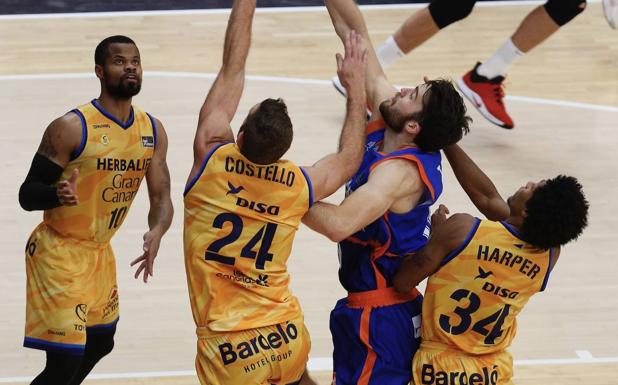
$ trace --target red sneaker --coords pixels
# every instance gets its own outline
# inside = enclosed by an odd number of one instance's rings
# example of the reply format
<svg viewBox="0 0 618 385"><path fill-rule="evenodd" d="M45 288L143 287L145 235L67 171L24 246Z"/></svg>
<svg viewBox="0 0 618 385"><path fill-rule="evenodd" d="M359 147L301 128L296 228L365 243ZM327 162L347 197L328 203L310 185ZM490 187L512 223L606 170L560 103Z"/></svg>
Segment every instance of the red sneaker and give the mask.
<svg viewBox="0 0 618 385"><path fill-rule="evenodd" d="M499 76L489 79L476 73L478 67L482 63L478 62L475 67L456 82L458 87L463 94L477 109L484 117L492 123L507 129L512 129L514 125L513 121L506 111L503 100L505 96L502 83L505 77Z"/></svg>

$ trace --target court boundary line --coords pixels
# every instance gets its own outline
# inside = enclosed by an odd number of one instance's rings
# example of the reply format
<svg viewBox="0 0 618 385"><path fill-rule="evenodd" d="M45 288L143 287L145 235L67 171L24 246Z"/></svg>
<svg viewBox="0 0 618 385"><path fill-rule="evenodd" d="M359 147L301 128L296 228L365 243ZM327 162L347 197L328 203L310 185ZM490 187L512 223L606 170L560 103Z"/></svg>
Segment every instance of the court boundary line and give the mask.
<svg viewBox="0 0 618 385"><path fill-rule="evenodd" d="M570 101L566 100L551 99L512 95L507 95L505 100L515 101L533 104L548 105L598 111L614 112L618 112L618 107L614 106ZM42 80L71 79L85 79L89 78L96 79L94 73L88 72L78 72L74 73L52 73L8 75L0 75L0 81ZM331 86L331 81L329 80L274 76L246 75L247 80L295 84L324 85ZM214 73L163 71L145 71L144 76L176 78L194 78L213 79L218 75Z"/></svg>
<svg viewBox="0 0 618 385"><path fill-rule="evenodd" d="M53 13L33 14L22 14L0 15L0 21L5 20L22 20L45 19L72 18L90 18L113 17L150 16L172 16L195 15L220 14L226 14L230 13L230 9L224 8L218 8L214 9L196 9L174 10L132 11L102 12ZM300 7L275 7L257 8L255 13L291 13L326 12L325 6L302 6ZM381 10L417 9L426 7L428 3L414 3L412 4L393 4L361 5L360 9L364 11ZM545 3L545 0L508 0L506 1L484 2L477 3L476 6L483 7L495 7L518 6L526 5L537 6ZM597 3L601 3L602 0L588 0L588 4Z"/></svg>
<svg viewBox="0 0 618 385"><path fill-rule="evenodd" d="M564 365L595 364L618 363L618 357L593 357L589 351L579 350L575 352L578 358L547 359L525 360L514 360L514 366L541 366ZM167 371L145 372L111 373L90 374L87 378L89 380L108 380L112 379L151 378L180 377L197 376L195 370L185 370L183 371ZM310 358L307 367L310 372L315 372L332 371L332 359L327 357L320 357L316 358ZM24 376L22 377L0 377L0 383L23 382L31 381L34 377L30 376Z"/></svg>

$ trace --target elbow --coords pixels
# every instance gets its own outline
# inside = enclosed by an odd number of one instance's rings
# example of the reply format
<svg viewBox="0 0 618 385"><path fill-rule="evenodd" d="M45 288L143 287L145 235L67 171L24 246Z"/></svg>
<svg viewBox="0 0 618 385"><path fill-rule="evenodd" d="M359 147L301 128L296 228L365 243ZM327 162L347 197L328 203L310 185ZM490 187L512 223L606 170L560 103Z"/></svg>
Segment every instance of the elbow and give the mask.
<svg viewBox="0 0 618 385"><path fill-rule="evenodd" d="M332 241L336 243L338 243L346 239L349 235L337 228L332 228L334 229L329 229L329 230L325 235Z"/></svg>
<svg viewBox="0 0 618 385"><path fill-rule="evenodd" d="M29 204L29 200L27 198L27 194L25 190L24 184L22 184L19 191L18 196L18 200L21 207L26 211L32 211L35 209Z"/></svg>
<svg viewBox="0 0 618 385"><path fill-rule="evenodd" d="M333 223L331 223L324 234L326 236L332 241L338 243L346 239L353 234L354 230L350 226L346 226L341 219Z"/></svg>

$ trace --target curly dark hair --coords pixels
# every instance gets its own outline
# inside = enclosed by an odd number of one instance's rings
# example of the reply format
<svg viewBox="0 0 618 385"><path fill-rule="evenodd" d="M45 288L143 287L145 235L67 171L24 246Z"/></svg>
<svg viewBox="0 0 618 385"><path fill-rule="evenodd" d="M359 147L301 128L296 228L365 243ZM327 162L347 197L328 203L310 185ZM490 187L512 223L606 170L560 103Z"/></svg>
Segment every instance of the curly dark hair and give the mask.
<svg viewBox="0 0 618 385"><path fill-rule="evenodd" d="M131 44L136 45L134 41L130 38L126 36L120 35L115 35L106 38L99 43L96 48L94 56L95 64L100 65L104 65L105 59L108 53L108 49L111 44L119 43L122 44Z"/></svg>
<svg viewBox="0 0 618 385"><path fill-rule="evenodd" d="M285 103L282 99L272 99L268 98L261 102L257 110L250 114L240 128L243 133L243 140L241 152L245 157L254 163L261 164L270 164L278 161L287 151L291 145L293 137L293 127L287 111L287 107Z"/></svg>
<svg viewBox="0 0 618 385"><path fill-rule="evenodd" d="M550 180L547 180L545 184L536 188L530 199L526 202L526 209L527 215L524 219L521 229L522 237L533 246L543 249L547 249L564 245L572 240L577 239L587 225L587 220L589 204L585 197L582 187L576 178L570 176L560 175Z"/></svg>
<svg viewBox="0 0 618 385"><path fill-rule="evenodd" d="M470 117L466 115L467 110L462 97L456 90L451 81L443 79L428 80L429 88L423 96L423 108L420 112L413 114L412 118L419 123L421 130L414 140L415 144L424 152L433 152L438 151L449 145L456 143L466 134L470 131L469 126L472 121Z"/></svg>

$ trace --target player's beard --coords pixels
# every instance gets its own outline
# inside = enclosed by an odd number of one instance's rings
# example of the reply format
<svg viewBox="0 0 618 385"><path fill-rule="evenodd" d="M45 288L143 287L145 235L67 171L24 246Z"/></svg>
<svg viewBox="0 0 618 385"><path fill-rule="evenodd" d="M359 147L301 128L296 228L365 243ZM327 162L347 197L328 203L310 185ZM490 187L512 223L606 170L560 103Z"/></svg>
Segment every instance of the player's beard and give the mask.
<svg viewBox="0 0 618 385"><path fill-rule="evenodd" d="M123 77L115 84L109 81L107 77L105 82L107 91L114 97L120 99L128 99L136 95L140 92L141 88L141 79L137 78L136 84L126 84Z"/></svg>
<svg viewBox="0 0 618 385"><path fill-rule="evenodd" d="M405 126L406 122L412 118L412 116L404 116L398 112L389 105L390 100L385 100L380 104L379 109L383 119L387 126L397 133L401 133Z"/></svg>

